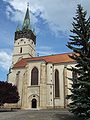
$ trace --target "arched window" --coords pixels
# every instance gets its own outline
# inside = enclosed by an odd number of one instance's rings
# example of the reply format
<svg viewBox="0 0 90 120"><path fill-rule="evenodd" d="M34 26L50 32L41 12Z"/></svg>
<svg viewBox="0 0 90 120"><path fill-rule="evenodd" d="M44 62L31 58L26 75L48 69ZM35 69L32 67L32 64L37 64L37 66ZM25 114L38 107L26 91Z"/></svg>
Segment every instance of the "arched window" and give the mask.
<svg viewBox="0 0 90 120"><path fill-rule="evenodd" d="M22 53L22 46L20 49L20 53Z"/></svg>
<svg viewBox="0 0 90 120"><path fill-rule="evenodd" d="M59 91L59 72L56 68L55 73L55 97L59 97L60 96Z"/></svg>
<svg viewBox="0 0 90 120"><path fill-rule="evenodd" d="M34 67L31 72L31 85L38 85L38 69L35 67Z"/></svg>

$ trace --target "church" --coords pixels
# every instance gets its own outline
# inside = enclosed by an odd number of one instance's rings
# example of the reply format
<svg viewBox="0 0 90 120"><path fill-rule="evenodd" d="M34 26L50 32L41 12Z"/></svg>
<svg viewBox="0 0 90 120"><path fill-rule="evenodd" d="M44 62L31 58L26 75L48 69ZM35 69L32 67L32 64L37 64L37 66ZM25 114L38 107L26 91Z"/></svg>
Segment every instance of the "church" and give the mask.
<svg viewBox="0 0 90 120"><path fill-rule="evenodd" d="M70 82L67 77L72 77L72 72L66 69L68 68L75 65L75 61L70 58L69 57L68 55L72 53L70 53L58 54L46 56L36 56L36 49L35 51L36 43L36 36L32 29L30 28L30 24L29 5L27 8L25 17L23 23L22 28L21 30L18 26L15 33L14 42L14 47L12 59L12 64L8 74L8 82L13 84L16 85L20 96L20 100L16 105L15 103L16 108L27 109L31 109L33 108L38 109L42 109L61 108L66 108L69 101L67 100L66 99L66 95L70 94L70 92L68 88L70 88Z"/></svg>

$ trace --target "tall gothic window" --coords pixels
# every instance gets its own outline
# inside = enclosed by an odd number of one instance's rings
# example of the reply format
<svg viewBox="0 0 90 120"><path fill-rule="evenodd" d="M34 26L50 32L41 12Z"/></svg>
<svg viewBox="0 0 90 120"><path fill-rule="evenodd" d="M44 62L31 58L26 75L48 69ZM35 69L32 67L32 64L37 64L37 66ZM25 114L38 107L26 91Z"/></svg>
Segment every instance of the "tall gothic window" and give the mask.
<svg viewBox="0 0 90 120"><path fill-rule="evenodd" d="M59 90L59 72L56 68L55 73L55 97L60 97Z"/></svg>
<svg viewBox="0 0 90 120"><path fill-rule="evenodd" d="M34 67L31 72L31 85L38 85L38 69L35 67Z"/></svg>
<svg viewBox="0 0 90 120"><path fill-rule="evenodd" d="M22 46L20 49L20 53L22 53Z"/></svg>

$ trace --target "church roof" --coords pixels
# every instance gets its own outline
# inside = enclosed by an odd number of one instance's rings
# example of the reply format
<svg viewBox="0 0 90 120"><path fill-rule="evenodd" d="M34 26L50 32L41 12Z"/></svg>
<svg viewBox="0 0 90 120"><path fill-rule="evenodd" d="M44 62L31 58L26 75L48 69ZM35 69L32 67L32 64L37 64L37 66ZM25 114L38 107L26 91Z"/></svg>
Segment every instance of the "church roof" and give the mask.
<svg viewBox="0 0 90 120"><path fill-rule="evenodd" d="M69 55L73 54L71 53L63 53L65 54L60 54L45 56L38 57L28 58L23 58L15 64L13 68L22 68L26 66L29 61L39 61L43 60L48 63L50 62L55 64L56 63L64 63L73 62L75 61L68 56Z"/></svg>

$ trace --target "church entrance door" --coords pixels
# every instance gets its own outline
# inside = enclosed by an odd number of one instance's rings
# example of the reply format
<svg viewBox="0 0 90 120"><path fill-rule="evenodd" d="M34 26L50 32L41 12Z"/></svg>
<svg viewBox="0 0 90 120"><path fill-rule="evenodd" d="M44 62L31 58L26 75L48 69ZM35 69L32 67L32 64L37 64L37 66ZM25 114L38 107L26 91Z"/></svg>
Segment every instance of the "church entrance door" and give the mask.
<svg viewBox="0 0 90 120"><path fill-rule="evenodd" d="M32 99L32 108L37 108L37 100L36 99Z"/></svg>

